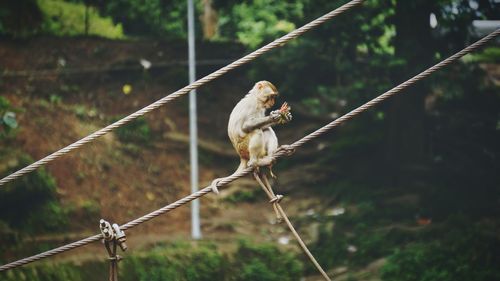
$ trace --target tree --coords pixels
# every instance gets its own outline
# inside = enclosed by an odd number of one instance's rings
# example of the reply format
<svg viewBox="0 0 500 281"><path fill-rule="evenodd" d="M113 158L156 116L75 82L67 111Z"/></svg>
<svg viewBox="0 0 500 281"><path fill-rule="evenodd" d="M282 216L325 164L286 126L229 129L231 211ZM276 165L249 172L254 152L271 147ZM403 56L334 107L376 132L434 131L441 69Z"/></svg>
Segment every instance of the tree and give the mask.
<svg viewBox="0 0 500 281"><path fill-rule="evenodd" d="M22 0L18 1L0 1L0 34L5 34L13 36L23 36L33 34L40 26L42 22L42 14L36 0Z"/></svg>
<svg viewBox="0 0 500 281"><path fill-rule="evenodd" d="M122 23L126 34L138 36L161 36L169 38L185 38L187 33L186 28L186 16L187 6L186 1L182 0L110 0L100 0L98 7L100 11L106 15L111 16L115 22Z"/></svg>
<svg viewBox="0 0 500 281"><path fill-rule="evenodd" d="M389 101L387 116L388 125L387 144L387 162L392 172L392 184L398 186L408 180L408 175L414 174L417 170L422 168L425 160L425 115L424 100L429 91L429 85L428 81L422 81L405 90L404 94L396 96ZM432 64L436 50L429 19L430 15L435 9L434 1L420 0L418 1L397 1L395 13L393 19L396 31L396 35L394 39L395 57L405 62L395 69L394 76L394 85L399 84Z"/></svg>

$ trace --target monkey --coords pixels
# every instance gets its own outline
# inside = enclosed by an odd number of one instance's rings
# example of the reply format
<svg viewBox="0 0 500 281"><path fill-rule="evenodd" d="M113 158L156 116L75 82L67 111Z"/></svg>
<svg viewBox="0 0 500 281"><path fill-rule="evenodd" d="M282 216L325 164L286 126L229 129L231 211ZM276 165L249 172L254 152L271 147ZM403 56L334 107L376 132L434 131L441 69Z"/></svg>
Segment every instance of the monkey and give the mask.
<svg viewBox="0 0 500 281"><path fill-rule="evenodd" d="M254 167L254 176L257 181L270 197L276 198L267 177L259 168L265 166L269 167L271 176L276 177L272 171L272 166L273 162L272 155L279 150L291 151L290 147L286 145L278 147L278 139L272 127L273 125L284 124L290 122L292 118L290 106L285 102L279 110L271 111L267 117L265 114L266 110L274 106L276 98L279 94L276 87L270 82L266 81L258 81L245 97L238 102L230 114L228 125L228 135L232 144L240 158L240 163L233 175L243 170L248 167ZM211 187L214 192L218 193L217 185L223 178L218 178L212 182Z"/></svg>

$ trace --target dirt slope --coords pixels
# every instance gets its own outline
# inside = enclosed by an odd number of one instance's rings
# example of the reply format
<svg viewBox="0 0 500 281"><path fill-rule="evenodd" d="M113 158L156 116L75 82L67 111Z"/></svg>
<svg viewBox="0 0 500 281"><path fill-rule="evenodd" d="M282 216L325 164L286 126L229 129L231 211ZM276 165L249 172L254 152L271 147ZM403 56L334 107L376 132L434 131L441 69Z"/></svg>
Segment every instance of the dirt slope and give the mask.
<svg viewBox="0 0 500 281"><path fill-rule="evenodd" d="M18 115L20 129L15 140L16 145L35 159L39 159L77 140L123 116L141 108L186 84L185 47L184 42L176 43L150 41L124 42L88 38L74 39L39 38L26 41L6 42L0 43L0 57L3 73L0 95L7 97L15 107L24 109ZM47 165L47 169L57 180L59 198L64 206L75 208L67 234L41 235L32 239L48 241L66 240L97 232L97 221L102 217L119 223L123 223L167 204L189 193L189 159L185 137L188 131L187 97L183 97L145 116L152 133L146 142L123 141L114 132ZM200 140L202 148L200 155L200 178L202 186L208 184L212 178L229 174L238 163L227 140L225 127L230 110L252 83L244 80L244 67L200 89L198 93ZM254 182L241 180L219 198L211 195L202 200L202 220L205 237L217 240L230 240L239 235L270 234L277 239L285 229L272 227L273 214L262 195L256 204L231 204L222 198L240 189L252 190L256 188ZM138 231L131 231L132 240L136 234L138 244L189 236L189 208L184 207L140 227ZM202 45L198 56L201 61L211 60L197 68L200 76L221 66L212 59L230 59L240 55L243 50L233 46L212 45ZM153 67L146 71L140 64L141 58L150 61ZM312 205L304 200L304 204L297 204L292 208L306 210ZM131 85L132 91L128 94L123 93L123 85Z"/></svg>

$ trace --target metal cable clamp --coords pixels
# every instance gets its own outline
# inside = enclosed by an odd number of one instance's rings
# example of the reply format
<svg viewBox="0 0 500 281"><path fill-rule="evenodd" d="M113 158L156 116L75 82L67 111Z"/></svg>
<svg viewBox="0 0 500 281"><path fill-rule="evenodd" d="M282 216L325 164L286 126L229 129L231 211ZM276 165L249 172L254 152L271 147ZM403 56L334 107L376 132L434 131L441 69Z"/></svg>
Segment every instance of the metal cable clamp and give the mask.
<svg viewBox="0 0 500 281"><path fill-rule="evenodd" d="M101 219L99 225L103 239L104 244L109 256L110 263L109 270L109 281L118 281L118 263L122 258L118 255L116 253L117 244L123 251L127 250L126 240L126 236L123 230L120 229L119 225L115 223L111 225L107 220Z"/></svg>

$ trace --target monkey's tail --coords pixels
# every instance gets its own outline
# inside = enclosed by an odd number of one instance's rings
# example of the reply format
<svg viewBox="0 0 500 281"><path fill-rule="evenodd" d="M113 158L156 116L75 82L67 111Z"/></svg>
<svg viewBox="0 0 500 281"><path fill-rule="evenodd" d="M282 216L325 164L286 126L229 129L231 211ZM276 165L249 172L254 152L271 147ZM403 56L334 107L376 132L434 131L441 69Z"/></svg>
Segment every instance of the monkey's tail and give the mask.
<svg viewBox="0 0 500 281"><path fill-rule="evenodd" d="M238 167L234 173L233 171L233 175L242 171L247 168L247 166L248 160L241 158L240 159L240 163Z"/></svg>
<svg viewBox="0 0 500 281"><path fill-rule="evenodd" d="M218 182L219 182L224 179L232 176L244 170L247 166L248 160L240 158L240 163L238 167L230 176L222 178L218 178L213 180L210 186L213 192L217 194L219 194L219 192L217 186Z"/></svg>

